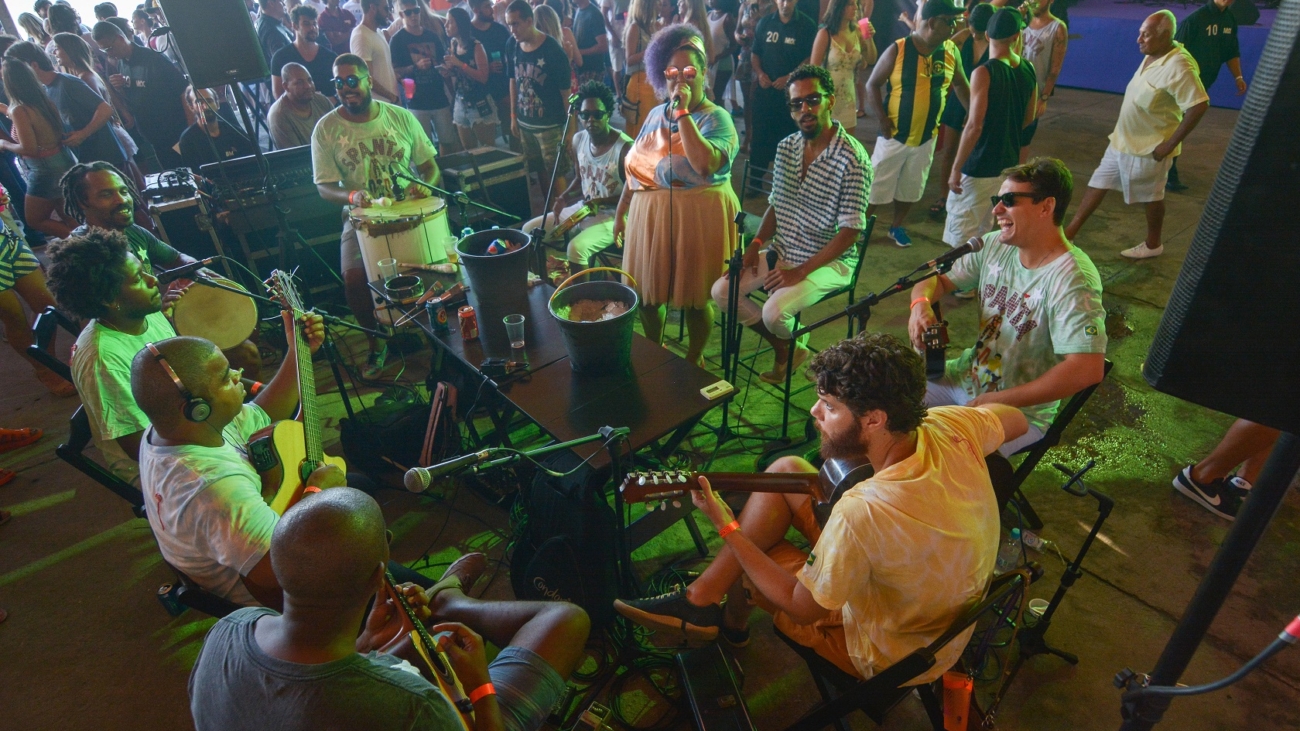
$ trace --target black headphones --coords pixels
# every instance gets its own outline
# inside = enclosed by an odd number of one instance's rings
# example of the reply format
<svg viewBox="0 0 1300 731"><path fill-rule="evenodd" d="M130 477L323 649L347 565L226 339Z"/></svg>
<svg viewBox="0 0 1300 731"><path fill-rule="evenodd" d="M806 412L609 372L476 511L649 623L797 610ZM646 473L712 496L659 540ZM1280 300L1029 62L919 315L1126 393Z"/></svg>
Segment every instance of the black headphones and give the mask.
<svg viewBox="0 0 1300 731"><path fill-rule="evenodd" d="M168 363L163 355L152 342L147 342L146 347L170 378L186 401L183 407L183 414L188 421L199 423L206 421L211 413L211 406L205 399L193 396L185 386L174 370Z"/></svg>

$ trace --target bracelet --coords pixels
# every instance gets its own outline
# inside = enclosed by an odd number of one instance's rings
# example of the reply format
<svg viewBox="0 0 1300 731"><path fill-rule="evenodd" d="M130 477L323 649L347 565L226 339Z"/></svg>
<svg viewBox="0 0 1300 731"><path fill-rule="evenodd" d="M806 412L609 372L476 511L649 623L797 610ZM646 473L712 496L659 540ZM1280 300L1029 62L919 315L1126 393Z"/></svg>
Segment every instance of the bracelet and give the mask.
<svg viewBox="0 0 1300 731"><path fill-rule="evenodd" d="M358 190L354 190L349 192L348 199L348 204L356 206L356 198L362 191Z"/></svg>
<svg viewBox="0 0 1300 731"><path fill-rule="evenodd" d="M718 534L720 538L724 538L730 534L740 529L740 525L738 520L734 520L729 523L718 530Z"/></svg>
<svg viewBox="0 0 1300 731"><path fill-rule="evenodd" d="M1236 81L1237 80L1240 81L1244 81L1244 77L1239 75L1234 77Z"/></svg>
<svg viewBox="0 0 1300 731"><path fill-rule="evenodd" d="M923 302L927 304L931 304L931 301L928 297L923 296L913 299L908 309L912 309L919 303Z"/></svg>
<svg viewBox="0 0 1300 731"><path fill-rule="evenodd" d="M490 695L496 695L496 691L492 683L488 682L471 691L468 696L471 703L476 703L480 700Z"/></svg>
<svg viewBox="0 0 1300 731"><path fill-rule="evenodd" d="M761 249L765 241L761 238L755 235L751 240L750 244L757 247Z"/></svg>
<svg viewBox="0 0 1300 731"><path fill-rule="evenodd" d="M675 121L679 120L683 117L689 116L690 112L684 109L680 109L674 114L673 119Z"/></svg>

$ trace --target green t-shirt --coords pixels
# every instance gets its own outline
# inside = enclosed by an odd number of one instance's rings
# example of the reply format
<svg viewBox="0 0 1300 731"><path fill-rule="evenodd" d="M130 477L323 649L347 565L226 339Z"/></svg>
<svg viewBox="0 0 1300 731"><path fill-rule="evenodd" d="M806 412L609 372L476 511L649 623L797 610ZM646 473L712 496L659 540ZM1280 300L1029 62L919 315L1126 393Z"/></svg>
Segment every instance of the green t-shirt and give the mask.
<svg viewBox="0 0 1300 731"><path fill-rule="evenodd" d="M1105 353L1107 342L1101 280L1087 253L1070 244L1067 253L1036 269L1026 269L1020 262L1018 248L998 242L998 231L984 235L984 249L958 259L948 277L962 291L976 287L980 304L980 330L974 345L947 364L946 379L963 387L969 397L1022 385L1040 377L1071 353ZM1032 425L1046 431L1055 416L1059 401L1021 408Z"/></svg>
<svg viewBox="0 0 1300 731"><path fill-rule="evenodd" d="M81 397L89 420L93 438L111 472L139 487L138 464L125 453L115 440L142 431L150 425L149 419L135 403L131 389L131 366L136 355L149 342L156 342L176 336L176 332L164 315L154 313L146 316L146 330L141 336L122 333L101 324L96 320L90 320L78 337L72 352L71 366L74 382Z"/></svg>

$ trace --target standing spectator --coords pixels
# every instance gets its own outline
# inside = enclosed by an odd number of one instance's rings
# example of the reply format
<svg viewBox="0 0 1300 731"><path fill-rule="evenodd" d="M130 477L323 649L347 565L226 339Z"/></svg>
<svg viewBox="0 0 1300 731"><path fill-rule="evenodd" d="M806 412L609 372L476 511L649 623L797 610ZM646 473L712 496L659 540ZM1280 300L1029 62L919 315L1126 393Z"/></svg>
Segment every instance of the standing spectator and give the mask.
<svg viewBox="0 0 1300 731"><path fill-rule="evenodd" d="M151 35L155 27L152 19L146 10L142 6L133 11L131 18L131 22L134 38L134 42L138 45L150 46L151 42Z"/></svg>
<svg viewBox="0 0 1300 731"><path fill-rule="evenodd" d="M743 99L743 114L745 125L745 134L741 150L746 153L750 151L753 134L753 98L756 81L753 60L753 49L757 23L763 18L776 11L774 0L745 0L742 6L735 34L736 41L740 45L735 74Z"/></svg>
<svg viewBox="0 0 1300 731"><path fill-rule="evenodd" d="M277 98L284 93L284 83L281 77L282 68L289 63L297 63L308 70L318 92L328 96L334 96L332 64L337 54L319 45L318 12L310 5L301 5L293 9L289 16L293 25L294 41L280 49L271 59L271 67L273 95Z"/></svg>
<svg viewBox="0 0 1300 731"><path fill-rule="evenodd" d="M419 0L400 0L399 8L403 25L391 38L390 45L394 70L399 80L410 79L414 87L413 93L407 96L407 106L432 139L436 139L439 151L444 154L459 151L460 144L452 119L452 111L444 79L437 68L446 54L446 46L435 32L423 27L423 12Z"/></svg>
<svg viewBox="0 0 1300 731"><path fill-rule="evenodd" d="M470 15L463 8L453 7L447 13L447 28L450 39L450 48L443 65L444 72L454 84L455 92L454 122L461 144L453 149L489 146L494 143L500 122L497 108L488 91L487 82L490 75L490 65L486 48L474 37Z"/></svg>
<svg viewBox="0 0 1300 731"><path fill-rule="evenodd" d="M357 23L357 19L352 13L340 8L338 0L327 0L326 7L319 13L318 22L319 31L325 36L329 43L331 49L338 51L349 48L349 42L351 34Z"/></svg>
<svg viewBox="0 0 1300 731"><path fill-rule="evenodd" d="M546 187L560 151L562 128L567 112L566 94L571 85L572 77L567 57L559 42L536 28L533 8L524 0L512 0L507 12L507 26L512 35L512 42L507 46L506 63L510 84L511 133L522 141L529 170L537 174L541 187ZM567 188L566 171L562 166L555 182L557 189Z"/></svg>
<svg viewBox="0 0 1300 731"><path fill-rule="evenodd" d="M573 30L581 62L576 68L578 85L589 81L603 81L609 64L609 47L604 16L598 7L590 0L577 0L575 5L576 9L573 20Z"/></svg>
<svg viewBox="0 0 1300 731"><path fill-rule="evenodd" d="M39 17L30 13L21 13L17 21L18 25L23 31L29 40L38 44L44 47L50 42L51 38L50 34L45 29L44 24Z"/></svg>
<svg viewBox="0 0 1300 731"><path fill-rule="evenodd" d="M712 60L714 51L705 0L677 0L677 16L676 21L690 24L700 31L705 45L707 57Z"/></svg>
<svg viewBox="0 0 1300 731"><path fill-rule="evenodd" d="M48 13L53 4L52 0L36 0L33 7L34 12L37 14L42 21L46 20L48 17Z"/></svg>
<svg viewBox="0 0 1300 731"><path fill-rule="evenodd" d="M510 104L510 88L505 66L505 53L511 38L510 33L504 25L494 20L493 0L471 0L470 6L474 14L471 27L474 38L482 44L488 57L489 65L489 75L487 83L487 90L494 102L499 120ZM509 137L509 128L505 125L500 125L502 137Z"/></svg>
<svg viewBox="0 0 1300 731"><path fill-rule="evenodd" d="M707 17L712 53L709 71L709 86L713 93L715 102L725 107L724 97L734 72L735 57L738 46L735 40L738 6L737 0L709 0Z"/></svg>
<svg viewBox="0 0 1300 731"><path fill-rule="evenodd" d="M117 17L118 13L116 6L110 2L104 2L94 5L93 12L97 21L107 21L113 17Z"/></svg>
<svg viewBox="0 0 1300 731"><path fill-rule="evenodd" d="M571 66L571 71L576 69L580 66L581 58L572 30L564 24L558 11L549 5L544 3L534 8L535 16L535 25L538 30L559 42Z"/></svg>
<svg viewBox="0 0 1300 731"><path fill-rule="evenodd" d="M115 24L97 23L94 30L94 41L117 65L116 72L108 76L108 82L123 95L135 117L137 128L152 145L162 170L180 166L180 155L173 149L187 125L183 101L183 96L186 85L184 78L174 65L158 52L132 44Z"/></svg>
<svg viewBox="0 0 1300 731"><path fill-rule="evenodd" d="M268 127L276 148L283 149L310 144L312 132L317 121L333 109L333 102L317 90L313 80L306 68L297 63L288 63L282 70L285 93L274 102L268 111Z"/></svg>
<svg viewBox="0 0 1300 731"><path fill-rule="evenodd" d="M1218 516L1234 520L1242 502L1248 495L1264 466L1279 435L1278 430L1239 418L1231 426L1210 454L1195 464L1187 466L1174 477L1173 486L1180 492Z"/></svg>
<svg viewBox="0 0 1300 731"><path fill-rule="evenodd" d="M186 103L196 121L180 137L179 144L183 164L197 174L202 165L256 154L253 145L243 132L217 116L220 104L216 94L210 89L195 90L190 86L186 91Z"/></svg>
<svg viewBox="0 0 1300 731"><path fill-rule="evenodd" d="M730 114L707 99L705 88L707 58L701 33L689 24L675 24L658 31L646 51L646 72L661 100L677 99L676 108L669 102L652 108L626 160L627 182L615 215L614 238L625 240L624 269L634 278L641 303L640 315L646 338L662 344L667 306L683 309L688 331L687 361L699 366L711 333L713 318L711 288L736 246L737 228L734 219L740 207L730 182L730 169L739 145Z"/></svg>
<svg viewBox="0 0 1300 731"><path fill-rule="evenodd" d="M1173 40L1177 21L1171 11L1161 10L1149 16L1141 26L1138 41L1139 48L1145 57L1127 86L1117 122L1106 151L1091 179L1079 207L1065 232L1068 239L1073 240L1084 223L1099 206L1109 190L1122 190L1126 204L1141 203L1145 206L1147 229L1146 239L1134 247L1121 251L1122 256L1133 259L1151 258L1163 254L1162 233L1165 186L1170 165L1180 152L1182 142L1198 124L1208 108L1209 98L1199 78L1196 62L1181 44Z"/></svg>
<svg viewBox="0 0 1300 731"><path fill-rule="evenodd" d="M940 134L941 152L941 179L944 188L941 197L928 209L931 220L940 221L945 219L947 202L949 195L948 182L952 172L954 160L967 117L967 110L956 97L956 92L951 88L940 119L942 127ZM961 68L968 81L973 69L987 60L989 44L986 32L989 21L997 8L985 1L971 8L967 26L952 37L953 44L959 45L962 64Z"/></svg>
<svg viewBox="0 0 1300 731"><path fill-rule="evenodd" d="M921 199L933 159L935 135L949 88L953 88L963 106L969 106L968 84L962 69L959 52L950 39L964 10L947 0L928 0L922 8L916 30L885 49L868 82L867 91L869 101L881 129L872 157L875 176L869 202L868 216L880 205L893 204L893 216L888 235L899 247L911 246L911 239L902 225L913 204ZM887 108L884 93L887 84L889 88Z"/></svg>
<svg viewBox="0 0 1300 731"><path fill-rule="evenodd" d="M387 0L360 0L364 15L362 21L353 29L349 45L351 53L360 57L366 62L370 77L372 94L389 103L397 103L398 99L396 75L393 68L389 43L379 31L390 22L390 9Z"/></svg>
<svg viewBox="0 0 1300 731"><path fill-rule="evenodd" d="M171 62L179 65L181 61L180 55L172 43L172 35L165 33L161 35L148 37L143 45L162 54ZM159 7L151 7L145 10L149 18L151 31L163 27L165 23Z"/></svg>
<svg viewBox="0 0 1300 731"><path fill-rule="evenodd" d="M1208 91L1216 81L1221 68L1225 63L1234 77L1238 96L1247 91L1247 84L1243 76L1240 61L1239 37L1237 20L1231 9L1234 0L1211 0L1187 17L1177 31L1175 39L1182 44L1198 64L1202 86ZM1175 192L1184 190L1188 187L1179 180L1176 157L1171 167L1166 188Z"/></svg>
<svg viewBox="0 0 1300 731"><path fill-rule="evenodd" d="M1018 164L1022 134L1037 117L1036 73L1033 65L1012 50L1018 45L1022 24L1020 12L1010 7L996 11L987 27L991 57L972 71L970 85L970 108L948 184L951 191L943 241L953 248L989 231L992 223L992 209L988 203L1001 186L1002 171Z"/></svg>
<svg viewBox="0 0 1300 731"><path fill-rule="evenodd" d="M623 114L625 121L625 130L630 137L637 138L642 123L656 102L654 88L647 79L644 66L644 52L654 34L661 26L658 15L660 7L672 0L631 0L623 42L627 64L625 70L626 81L623 90Z"/></svg>
<svg viewBox="0 0 1300 731"><path fill-rule="evenodd" d="M364 15L363 9L360 0L347 0L340 5L342 11L352 14L357 25L362 22Z"/></svg>
<svg viewBox="0 0 1300 731"><path fill-rule="evenodd" d="M126 167L120 169L129 174L139 189L144 186L144 178L134 158L140 150L126 130L126 126L134 126L134 121L122 96L114 91L94 70L90 46L79 35L64 33L55 35L55 58L69 74L80 79L100 97L114 107L114 115L110 122L111 129L126 157Z"/></svg>
<svg viewBox="0 0 1300 731"><path fill-rule="evenodd" d="M1034 11L1027 28L1023 32L1024 57L1034 65L1038 87L1037 112L1034 122L1025 132L1020 155L1021 163L1028 159L1028 147L1036 131L1039 120L1045 112L1047 101L1054 92L1056 81L1062 67L1068 44L1068 32L1065 23L1051 13L1052 0L1039 0L1031 6Z"/></svg>
<svg viewBox="0 0 1300 731"><path fill-rule="evenodd" d="M777 13L768 15L757 22L752 51L751 62L756 82L752 99L745 102L753 108L752 116L754 128L751 142L749 164L752 170L747 195L759 190L760 178L773 163L778 142L798 130L789 112L785 89L791 72L809 61L817 30L816 21L796 9L796 0L776 0Z"/></svg>
<svg viewBox="0 0 1300 731"><path fill-rule="evenodd" d="M832 0L823 18L813 46L811 61L814 65L823 66L829 70L837 92L834 117L851 135L856 129L857 119L856 76L859 69L863 67L866 57L863 51L864 42L856 22L859 10L857 0Z"/></svg>
<svg viewBox="0 0 1300 731"><path fill-rule="evenodd" d="M63 174L77 162L75 155L62 143L64 124L58 109L46 93L29 66L21 60L11 57L4 60L2 70L5 91L10 101L8 115L12 121L12 132L15 142L0 138L0 148L21 156L26 173L25 219L29 225L50 237L66 237L72 230L65 222L54 218L55 212L63 207L59 181Z"/></svg>
<svg viewBox="0 0 1300 731"><path fill-rule="evenodd" d="M624 71L626 67L626 56L622 41L625 28L630 0L601 0L600 9L604 18L611 66L611 74L615 89L621 89L624 81Z"/></svg>
<svg viewBox="0 0 1300 731"><path fill-rule="evenodd" d="M256 33L266 59L273 59L280 50L293 43L293 35L285 24L288 19L283 0L262 0L259 5L259 12L256 23Z"/></svg>

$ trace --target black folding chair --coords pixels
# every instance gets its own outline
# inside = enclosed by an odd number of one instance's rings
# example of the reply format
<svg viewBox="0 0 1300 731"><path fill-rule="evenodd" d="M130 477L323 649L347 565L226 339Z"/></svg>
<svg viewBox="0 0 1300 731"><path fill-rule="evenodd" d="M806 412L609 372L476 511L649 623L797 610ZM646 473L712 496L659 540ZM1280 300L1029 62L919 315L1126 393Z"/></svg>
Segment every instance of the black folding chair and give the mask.
<svg viewBox="0 0 1300 731"><path fill-rule="evenodd" d="M53 348L58 327L62 327L75 338L79 333L77 323L69 319L53 306L49 306L36 317L32 330L33 344L28 347L28 355L47 368L71 383L73 382L70 367L54 355Z"/></svg>
<svg viewBox="0 0 1300 731"><path fill-rule="evenodd" d="M158 592L160 598L166 598L163 602L175 616L181 611L178 607L174 612L168 604L168 600L186 608L193 609L216 618L222 618L242 607L239 605L202 589L185 574L170 564L164 561L172 571L176 578L174 583L161 585Z"/></svg>

